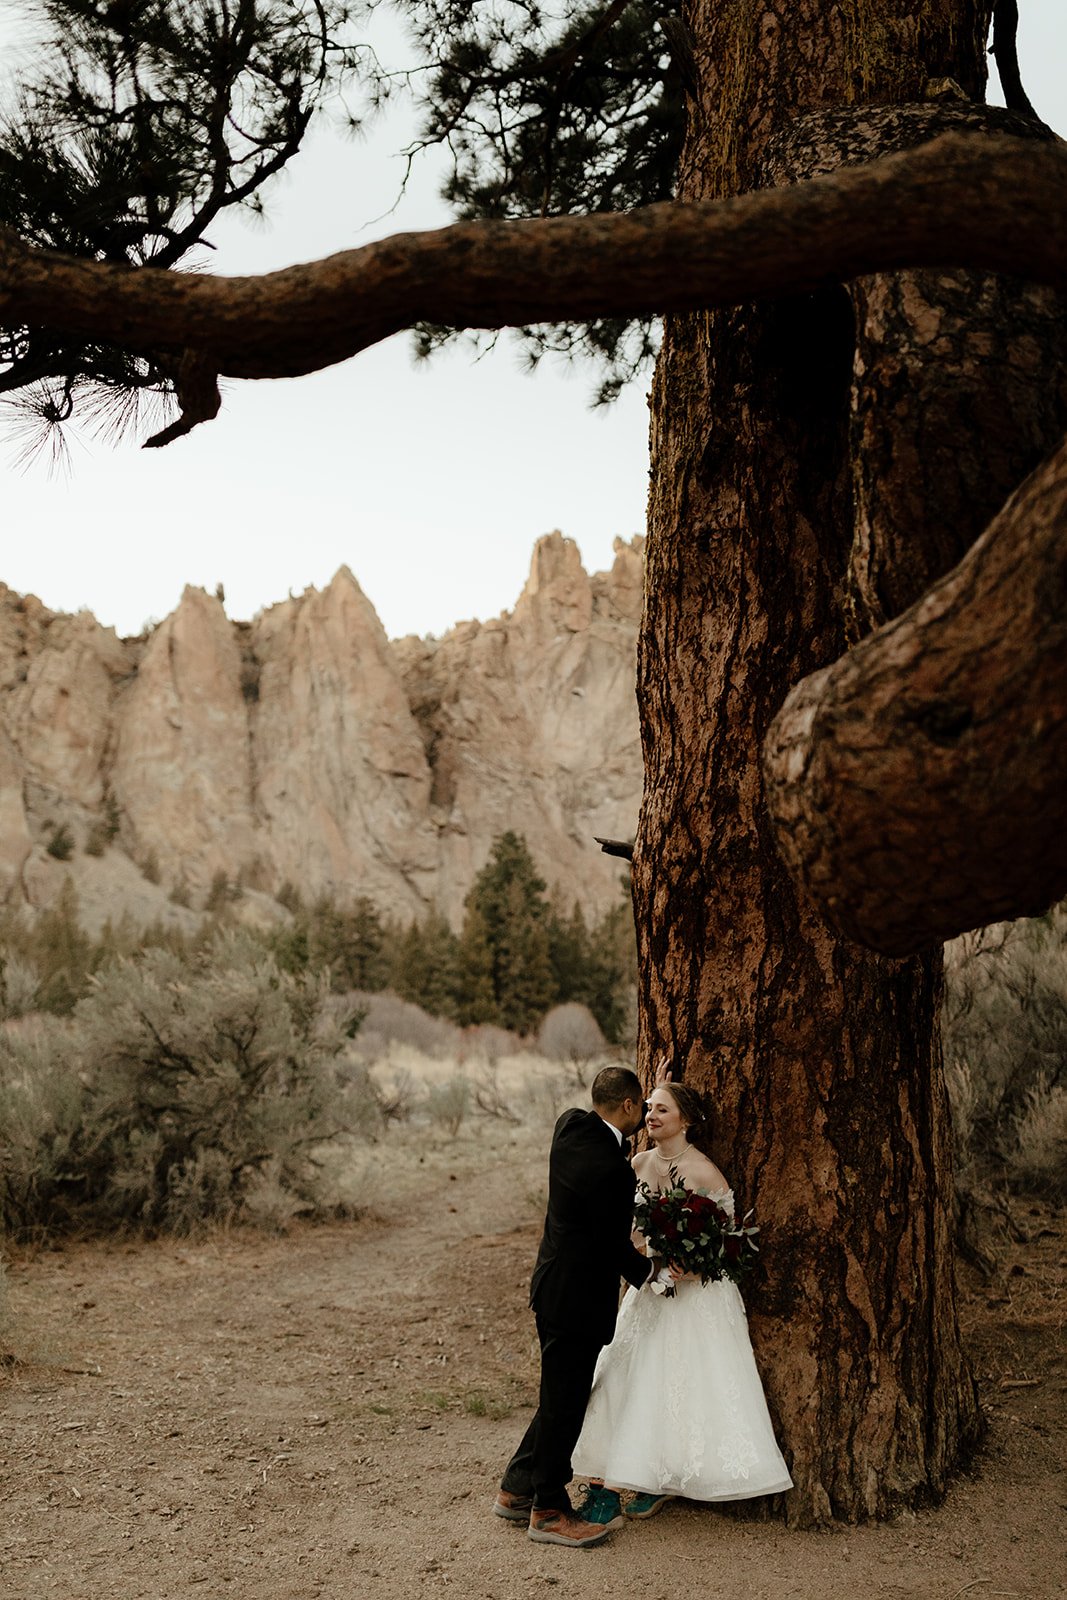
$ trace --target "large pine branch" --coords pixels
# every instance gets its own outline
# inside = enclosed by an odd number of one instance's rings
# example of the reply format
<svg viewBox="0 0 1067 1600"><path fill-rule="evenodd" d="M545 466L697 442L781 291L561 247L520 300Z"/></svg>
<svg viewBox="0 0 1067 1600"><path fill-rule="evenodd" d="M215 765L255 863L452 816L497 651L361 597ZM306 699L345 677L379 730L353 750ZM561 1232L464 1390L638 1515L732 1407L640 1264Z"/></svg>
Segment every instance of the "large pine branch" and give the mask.
<svg viewBox="0 0 1067 1600"><path fill-rule="evenodd" d="M508 222L480 221L391 238L322 260L253 278L227 278L79 260L31 248L9 232L0 232L0 325L70 331L133 350L195 353L197 370L243 378L290 377L330 366L419 321L470 329L704 308L799 292L880 270L924 266L985 268L1067 288L1067 151L1062 144L948 135L912 150L796 185L704 205L665 204L627 213Z"/></svg>

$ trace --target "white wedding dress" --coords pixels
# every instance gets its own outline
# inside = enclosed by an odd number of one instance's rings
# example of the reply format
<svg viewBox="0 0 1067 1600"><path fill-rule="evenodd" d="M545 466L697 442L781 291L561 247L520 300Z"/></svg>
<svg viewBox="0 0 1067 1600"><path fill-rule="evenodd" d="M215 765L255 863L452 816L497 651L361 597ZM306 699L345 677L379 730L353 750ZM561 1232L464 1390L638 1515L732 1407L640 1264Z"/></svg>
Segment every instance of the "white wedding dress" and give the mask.
<svg viewBox="0 0 1067 1600"><path fill-rule="evenodd" d="M574 1477L598 1480L613 1488L675 1494L699 1501L731 1501L789 1490L793 1483L776 1441L752 1352L744 1303L735 1283L723 1280L703 1285L698 1281L679 1283L674 1297L656 1295L648 1285L626 1291L613 1342L602 1350L582 1431L573 1456ZM714 1196L733 1215L733 1195L728 1190Z"/></svg>

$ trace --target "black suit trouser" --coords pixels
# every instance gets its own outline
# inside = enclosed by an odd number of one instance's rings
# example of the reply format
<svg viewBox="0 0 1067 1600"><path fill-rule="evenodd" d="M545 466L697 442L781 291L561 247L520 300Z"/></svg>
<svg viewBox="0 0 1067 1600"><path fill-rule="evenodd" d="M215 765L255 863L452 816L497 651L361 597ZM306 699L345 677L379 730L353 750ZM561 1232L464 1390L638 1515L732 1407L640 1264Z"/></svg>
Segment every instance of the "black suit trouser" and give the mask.
<svg viewBox="0 0 1067 1600"><path fill-rule="evenodd" d="M603 1344L578 1331L555 1328L537 1316L537 1329L541 1352L541 1370L538 1408L504 1474L500 1487L510 1493L533 1496L534 1505L540 1509L567 1509L570 1505L567 1487L572 1475L571 1458L580 1433L592 1386L595 1365Z"/></svg>

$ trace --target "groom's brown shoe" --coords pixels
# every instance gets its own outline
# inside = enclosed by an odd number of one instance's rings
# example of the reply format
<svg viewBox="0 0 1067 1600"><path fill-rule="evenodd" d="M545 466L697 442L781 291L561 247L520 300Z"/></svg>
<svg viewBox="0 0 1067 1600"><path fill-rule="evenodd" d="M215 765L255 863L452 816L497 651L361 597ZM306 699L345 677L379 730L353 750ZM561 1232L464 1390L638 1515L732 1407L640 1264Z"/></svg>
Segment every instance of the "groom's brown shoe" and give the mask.
<svg viewBox="0 0 1067 1600"><path fill-rule="evenodd" d="M531 1540L578 1548L587 1548L599 1544L609 1536L610 1528L583 1521L570 1510L533 1508L530 1517L528 1536Z"/></svg>
<svg viewBox="0 0 1067 1600"><path fill-rule="evenodd" d="M532 1495L523 1495L500 1489L493 1504L493 1512L504 1519L524 1523L528 1523L533 1507Z"/></svg>

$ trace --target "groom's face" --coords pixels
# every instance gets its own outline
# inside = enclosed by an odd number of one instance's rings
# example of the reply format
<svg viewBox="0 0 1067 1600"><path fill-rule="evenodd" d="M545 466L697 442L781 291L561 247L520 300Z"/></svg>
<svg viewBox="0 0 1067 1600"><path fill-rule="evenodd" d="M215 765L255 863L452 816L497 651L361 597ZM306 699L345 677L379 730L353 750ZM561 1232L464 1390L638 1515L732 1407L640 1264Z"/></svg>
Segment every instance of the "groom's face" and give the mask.
<svg viewBox="0 0 1067 1600"><path fill-rule="evenodd" d="M643 1125L645 1117L645 1101L628 1099L623 1102L622 1108L627 1118L627 1124L624 1130L627 1137L632 1136Z"/></svg>

